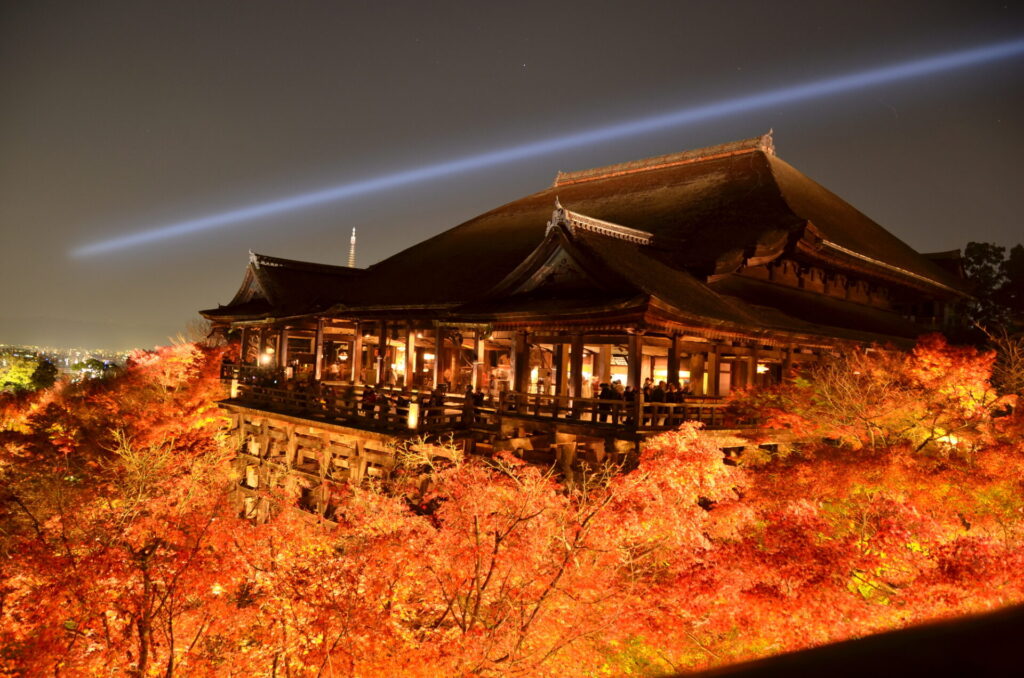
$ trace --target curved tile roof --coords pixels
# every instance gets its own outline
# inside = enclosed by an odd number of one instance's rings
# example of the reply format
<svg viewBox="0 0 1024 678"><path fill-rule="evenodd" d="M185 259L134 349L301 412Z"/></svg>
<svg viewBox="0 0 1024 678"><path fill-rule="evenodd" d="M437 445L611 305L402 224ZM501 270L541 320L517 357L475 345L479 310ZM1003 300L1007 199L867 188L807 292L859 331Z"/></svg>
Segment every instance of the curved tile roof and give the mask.
<svg viewBox="0 0 1024 678"><path fill-rule="evenodd" d="M371 267L374 299L380 303L418 303L465 301L490 288L525 258L543 238L546 224L557 199L570 210L652 234L665 250L665 261L700 276L715 273L720 260L740 262L776 245L795 242L811 221L836 256L848 256L843 249L863 255L857 263L890 275L903 273L908 282L935 281L940 286L960 290L963 284L850 205L776 157L768 136L731 144L574 173L561 173L553 186L497 208L405 250Z"/></svg>

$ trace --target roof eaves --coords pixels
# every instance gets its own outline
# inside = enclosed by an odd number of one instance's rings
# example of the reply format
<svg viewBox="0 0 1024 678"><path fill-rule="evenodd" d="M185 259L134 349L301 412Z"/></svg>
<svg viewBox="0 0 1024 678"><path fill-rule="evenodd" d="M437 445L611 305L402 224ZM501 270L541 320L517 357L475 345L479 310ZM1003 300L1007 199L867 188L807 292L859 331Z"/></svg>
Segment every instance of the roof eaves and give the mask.
<svg viewBox="0 0 1024 678"><path fill-rule="evenodd" d="M930 278L908 270L871 257L842 246L822 237L821 244L828 248L854 258L864 261L873 265L902 275L963 297L968 296L965 292Z"/></svg>

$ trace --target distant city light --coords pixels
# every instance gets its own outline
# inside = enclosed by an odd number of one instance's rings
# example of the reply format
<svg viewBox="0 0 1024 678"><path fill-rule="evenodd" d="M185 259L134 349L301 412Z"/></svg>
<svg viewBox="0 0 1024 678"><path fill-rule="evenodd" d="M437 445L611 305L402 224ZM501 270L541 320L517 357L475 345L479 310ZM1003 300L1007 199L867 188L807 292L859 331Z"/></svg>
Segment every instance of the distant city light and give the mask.
<svg viewBox="0 0 1024 678"><path fill-rule="evenodd" d="M1011 58L1024 54L1024 37L1011 41L936 55L877 68L851 73L677 110L662 114L495 150L281 198L166 225L158 226L80 246L70 252L75 257L96 255L320 205L350 199L375 192L526 159L565 150L668 129L779 105L788 104Z"/></svg>

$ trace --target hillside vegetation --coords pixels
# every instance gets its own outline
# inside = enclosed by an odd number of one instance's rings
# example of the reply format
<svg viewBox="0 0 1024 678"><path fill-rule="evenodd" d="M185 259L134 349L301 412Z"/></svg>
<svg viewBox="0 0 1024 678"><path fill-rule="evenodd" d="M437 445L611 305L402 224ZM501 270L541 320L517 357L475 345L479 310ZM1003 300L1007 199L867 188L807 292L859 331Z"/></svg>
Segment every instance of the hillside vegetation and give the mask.
<svg viewBox="0 0 1024 678"><path fill-rule="evenodd" d="M1024 601L1024 418L987 385L993 356L930 339L908 355L856 353L806 379L739 399L737 408L754 408L807 443L788 449L747 453L731 465L689 425L647 442L634 470L592 469L585 482L566 487L555 474L508 456L431 464L431 455L413 456L385 484L350 487L337 499L339 523L315 522L299 511L280 511L265 525L241 519L232 498L231 456L216 398L219 353L189 343L134 356L124 371L108 377L0 400L0 664L8 676L321 676L652 675L710 667ZM295 501L282 490L269 498L285 506Z"/></svg>

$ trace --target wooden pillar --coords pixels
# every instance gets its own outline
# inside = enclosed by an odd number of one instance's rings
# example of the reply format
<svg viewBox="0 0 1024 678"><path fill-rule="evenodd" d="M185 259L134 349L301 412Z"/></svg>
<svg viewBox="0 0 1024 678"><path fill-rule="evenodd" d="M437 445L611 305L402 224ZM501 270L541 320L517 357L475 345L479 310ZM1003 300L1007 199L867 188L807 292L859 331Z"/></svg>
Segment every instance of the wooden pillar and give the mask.
<svg viewBox="0 0 1024 678"><path fill-rule="evenodd" d="M628 344L628 369L627 386L631 386L638 391L642 388L642 358L643 336L642 330L629 333Z"/></svg>
<svg viewBox="0 0 1024 678"><path fill-rule="evenodd" d="M362 384L362 367L363 345L363 338L362 329L359 323L355 324L355 332L352 346L351 365L351 379L354 384Z"/></svg>
<svg viewBox="0 0 1024 678"><path fill-rule="evenodd" d="M249 331L246 326L242 326L240 330L240 339L239 362L241 364L245 364L246 360L247 342Z"/></svg>
<svg viewBox="0 0 1024 678"><path fill-rule="evenodd" d="M595 371L600 383L611 382L611 368L612 346L608 344L604 344L600 346L597 363L597 367Z"/></svg>
<svg viewBox="0 0 1024 678"><path fill-rule="evenodd" d="M474 391L478 391L482 390L483 384L483 374L486 363L486 348L483 330L475 330L474 346L475 358L472 375L472 386Z"/></svg>
<svg viewBox="0 0 1024 678"><path fill-rule="evenodd" d="M277 354L278 358L278 366L283 369L288 365L288 328L283 328L279 333Z"/></svg>
<svg viewBox="0 0 1024 678"><path fill-rule="evenodd" d="M528 332L524 331L516 331L513 338L512 355L513 383L512 390L516 392L525 392L528 388L530 370L529 361L529 353Z"/></svg>
<svg viewBox="0 0 1024 678"><path fill-rule="evenodd" d="M750 356L748 362L748 386L751 388L759 388L761 376L757 371L760 348L758 345L752 347Z"/></svg>
<svg viewBox="0 0 1024 678"><path fill-rule="evenodd" d="M706 395L716 397L720 396L720 360L719 345L713 345L707 353L707 363L708 386L706 390Z"/></svg>
<svg viewBox="0 0 1024 678"><path fill-rule="evenodd" d="M434 356L435 354L433 374L433 382L434 388L438 388L440 384L440 379L443 372L441 368L442 360L442 354L444 347L444 332L442 326L436 326L435 331Z"/></svg>
<svg viewBox="0 0 1024 678"><path fill-rule="evenodd" d="M690 385L693 395L704 395L705 353L691 353L689 360Z"/></svg>
<svg viewBox="0 0 1024 678"><path fill-rule="evenodd" d="M782 366L782 370L781 379L784 381L790 378L790 374L793 364L793 346L787 346L785 350Z"/></svg>
<svg viewBox="0 0 1024 678"><path fill-rule="evenodd" d="M734 357L730 367L730 393L738 389L742 388L746 385L745 376L745 366L742 359L739 357Z"/></svg>
<svg viewBox="0 0 1024 678"><path fill-rule="evenodd" d="M679 383L680 362L680 344L681 338L679 334L673 334L671 338L671 343L669 348L667 364L667 379L668 383ZM692 378L692 368L691 370L691 380Z"/></svg>
<svg viewBox="0 0 1024 678"><path fill-rule="evenodd" d="M583 380L582 374L583 370L584 346L583 336L578 333L572 335L571 339L570 354L570 394L575 398L581 398L583 392L582 388Z"/></svg>
<svg viewBox="0 0 1024 678"><path fill-rule="evenodd" d="M381 320L378 324L378 339L376 356L376 385L384 385L386 382L386 374L388 367L388 350L387 323Z"/></svg>
<svg viewBox="0 0 1024 678"><path fill-rule="evenodd" d="M749 358L746 356L738 355L734 357L731 368L731 386L730 391L737 389L745 388L749 383Z"/></svg>
<svg viewBox="0 0 1024 678"><path fill-rule="evenodd" d="M464 390L460 382L460 372L463 343L462 342L462 333L455 333L455 337L452 337L448 367L450 374L449 388L453 391L460 391ZM453 340L457 337L458 341Z"/></svg>
<svg viewBox="0 0 1024 678"><path fill-rule="evenodd" d="M566 373L567 362L565 359L565 349L566 347L564 343L558 342L553 347L554 388L554 394L558 396L565 396L567 386L565 377Z"/></svg>
<svg viewBox="0 0 1024 678"><path fill-rule="evenodd" d="M325 318L317 318L317 324L314 345L314 379L319 382L322 378L323 368L324 332Z"/></svg>
<svg viewBox="0 0 1024 678"><path fill-rule="evenodd" d="M412 388L414 384L415 371L416 365L416 333L412 323L406 323L406 335L405 354L404 369L405 375L404 382L405 388Z"/></svg>

